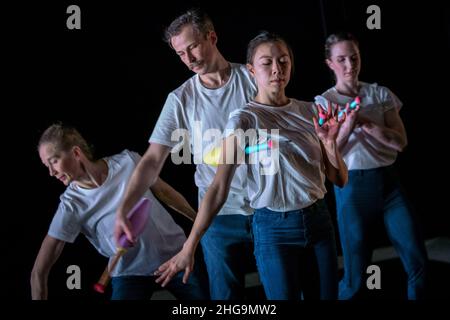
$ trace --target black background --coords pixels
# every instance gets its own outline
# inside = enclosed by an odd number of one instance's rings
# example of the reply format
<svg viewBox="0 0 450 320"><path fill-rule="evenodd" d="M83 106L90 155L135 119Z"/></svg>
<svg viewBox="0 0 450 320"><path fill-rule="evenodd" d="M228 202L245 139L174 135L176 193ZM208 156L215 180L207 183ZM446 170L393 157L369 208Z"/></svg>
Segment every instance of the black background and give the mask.
<svg viewBox="0 0 450 320"><path fill-rule="evenodd" d="M7 242L3 263L6 268L6 289L1 291L4 298L26 300L30 298L29 277L35 258L64 188L56 179L51 179L36 153L36 145L40 135L47 126L59 120L72 124L95 146L98 157L115 154L126 148L142 153L147 149L148 139L168 93L192 75L162 39L163 29L178 14L192 6L200 6L208 12L214 22L219 39L218 47L228 61L245 62L246 43L261 30L275 31L287 39L294 50L296 69L288 88L288 96L309 101L332 85L331 77L324 63L323 46L326 34L343 29L351 31L359 38L362 57L361 81L376 82L391 89L405 103L401 112L408 134L409 146L399 157L397 164L404 184L419 215L426 238L448 235L450 230L447 181L448 117L450 14L443 1L427 1L420 4L409 1L279 1L268 2L237 2L165 1L160 3L138 2L56 1L52 3L22 3L2 11L7 25L3 48L6 71L3 129L4 149L3 166L7 192L3 211ZM49 284L51 298L103 299L92 292L91 287L103 270L106 262L81 235L73 246L68 244L52 271ZM197 208L196 190L193 180L194 167L188 165L176 166L167 161L161 175ZM66 290L66 268L72 264L80 266L82 273L82 290ZM81 7L81 30L66 29L67 7L75 3ZM381 30L370 30L366 27L367 7L376 3L381 9ZM188 231L191 223L175 214L176 220ZM386 235L381 232L377 244L388 245ZM334 216L333 200L330 196L331 210Z"/></svg>

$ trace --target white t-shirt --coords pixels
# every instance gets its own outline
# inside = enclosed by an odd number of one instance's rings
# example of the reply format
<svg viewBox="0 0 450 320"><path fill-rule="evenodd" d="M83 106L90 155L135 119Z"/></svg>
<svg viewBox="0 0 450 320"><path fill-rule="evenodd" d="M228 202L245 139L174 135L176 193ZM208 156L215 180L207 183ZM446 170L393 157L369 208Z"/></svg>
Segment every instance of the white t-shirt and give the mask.
<svg viewBox="0 0 450 320"><path fill-rule="evenodd" d="M119 154L105 158L108 166L108 176L100 187L92 189L84 189L74 183L70 184L60 198L60 204L50 226L48 234L53 237L71 243L75 240L79 233L83 233L97 250L106 257L112 257L116 251L114 235L115 214L124 193L130 177L140 157L137 153L125 150ZM181 250L183 244L186 239L184 232L174 221L170 215L156 199L149 189L144 196L151 200L150 216L143 232L138 238L136 245L128 250L120 260L113 272L112 276L135 275L151 275L159 266Z"/></svg>
<svg viewBox="0 0 450 320"><path fill-rule="evenodd" d="M195 183L199 190L199 202L214 178L217 168L203 163L203 157L215 147L219 146L223 137L223 131L231 112L244 106L256 93L256 87L249 73L244 65L231 63L231 73L228 82L222 87L215 89L207 89L201 82L197 73L178 88L169 94L149 141L151 143L156 143L168 146L173 148L182 145L181 141L187 141L176 136L172 138L173 132L184 130L189 139L189 144L196 166ZM248 207L248 201L243 191L246 186L246 171L244 167L238 169L232 182L229 197L219 214L251 214L252 210ZM178 154L177 148L171 152Z"/></svg>
<svg viewBox="0 0 450 320"><path fill-rule="evenodd" d="M259 133L258 144L262 144L271 139L275 144L271 150L263 150L250 154L246 160L248 171L248 191L252 209L267 208L274 211L286 211L295 210L307 207L323 197L326 192L323 159L319 139L315 131L312 119L314 115L314 110L311 103L291 99L287 105L279 107L268 106L252 101L243 108L232 113L227 124L228 134L233 132L237 135L236 129L248 130L254 128ZM279 170L261 171L270 166ZM272 130L279 129L278 133ZM249 159L254 155L254 160Z"/></svg>
<svg viewBox="0 0 450 320"><path fill-rule="evenodd" d="M350 135L347 142L340 151L349 170L369 169L388 166L394 163L399 152L382 144L375 139L360 128L356 127ZM401 109L402 103L397 96L387 88L376 84L371 84L360 82L361 87L358 95L361 99L361 101L359 113L376 124L385 126L384 113L393 108ZM319 96L315 96L316 103L320 103L323 107L327 108L327 99L342 106L354 100L352 98L338 93L334 86Z"/></svg>

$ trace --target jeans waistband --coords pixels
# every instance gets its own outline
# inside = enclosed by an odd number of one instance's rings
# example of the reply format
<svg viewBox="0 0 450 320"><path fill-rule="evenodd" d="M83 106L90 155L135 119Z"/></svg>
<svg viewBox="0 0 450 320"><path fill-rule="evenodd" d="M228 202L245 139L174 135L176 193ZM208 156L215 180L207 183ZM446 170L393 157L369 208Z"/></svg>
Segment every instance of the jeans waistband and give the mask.
<svg viewBox="0 0 450 320"><path fill-rule="evenodd" d="M348 173L349 176L361 176L373 174L377 174L381 173L394 171L394 165L390 165L388 166L375 168L369 169L363 169L349 170Z"/></svg>
<svg viewBox="0 0 450 320"><path fill-rule="evenodd" d="M314 212L318 211L321 207L325 205L326 207L325 200L323 199L319 199L307 207L299 209L287 211L276 211L266 208L255 209L255 213L260 213L264 214L265 213L280 214L284 216L290 213L299 212L299 213Z"/></svg>

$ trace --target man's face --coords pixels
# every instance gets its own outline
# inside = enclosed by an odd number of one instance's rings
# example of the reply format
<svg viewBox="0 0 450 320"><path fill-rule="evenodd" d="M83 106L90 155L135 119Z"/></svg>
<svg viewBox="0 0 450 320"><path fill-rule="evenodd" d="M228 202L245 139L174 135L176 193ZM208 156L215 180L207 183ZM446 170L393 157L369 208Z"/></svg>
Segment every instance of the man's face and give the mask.
<svg viewBox="0 0 450 320"><path fill-rule="evenodd" d="M200 75L208 73L211 62L213 60L214 50L216 39L215 33L211 31L206 36L198 32L190 25L185 25L182 30L181 33L171 38L171 44L177 54L185 65L194 72Z"/></svg>

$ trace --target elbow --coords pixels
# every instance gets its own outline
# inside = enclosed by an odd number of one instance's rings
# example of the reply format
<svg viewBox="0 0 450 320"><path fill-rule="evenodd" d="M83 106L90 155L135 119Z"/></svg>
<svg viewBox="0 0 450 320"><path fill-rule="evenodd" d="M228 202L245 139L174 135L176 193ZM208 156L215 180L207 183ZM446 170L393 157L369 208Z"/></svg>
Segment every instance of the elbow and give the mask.
<svg viewBox="0 0 450 320"><path fill-rule="evenodd" d="M35 268L33 268L33 269L30 276L30 285L33 289L40 281L41 278L42 280L42 275L43 273L39 271Z"/></svg>
<svg viewBox="0 0 450 320"><path fill-rule="evenodd" d="M408 140L406 134L402 134L395 136L391 137L390 141L389 141L392 147L398 152L403 152L406 147L408 143Z"/></svg>
<svg viewBox="0 0 450 320"><path fill-rule="evenodd" d="M30 280L31 284L35 283L40 279L44 278L47 273L48 275L48 272L44 272L46 271L41 268L37 268L36 266L34 267L33 268L30 276Z"/></svg>
<svg viewBox="0 0 450 320"><path fill-rule="evenodd" d="M395 151L399 152L403 152L405 149L407 145L407 141L405 141L407 140L403 141L393 144L392 146L395 150Z"/></svg>
<svg viewBox="0 0 450 320"><path fill-rule="evenodd" d="M341 188L342 188L347 184L348 180L348 175L345 175L345 178L343 178L338 186Z"/></svg>
<svg viewBox="0 0 450 320"><path fill-rule="evenodd" d="M340 188L342 188L347 184L348 180L348 169L346 165L342 160L340 164L340 166L338 170L336 170L334 182L334 184Z"/></svg>
<svg viewBox="0 0 450 320"><path fill-rule="evenodd" d="M345 186L347 184L348 180L348 174L346 170L345 173L339 172L334 173L336 174L331 175L327 175L328 180L335 185L341 188Z"/></svg>
<svg viewBox="0 0 450 320"><path fill-rule="evenodd" d="M229 190L230 189L222 186L217 190L217 201L220 208L224 205L228 196Z"/></svg>
<svg viewBox="0 0 450 320"><path fill-rule="evenodd" d="M211 195L213 198L215 203L218 208L222 208L222 207L225 203L228 196L229 191L229 187L227 187L227 185L222 181L219 183L213 183L210 187L211 191Z"/></svg>
<svg viewBox="0 0 450 320"><path fill-rule="evenodd" d="M335 185L339 187L340 188L342 188L347 184L348 180L348 175L347 171L344 173L340 174L336 180Z"/></svg>

